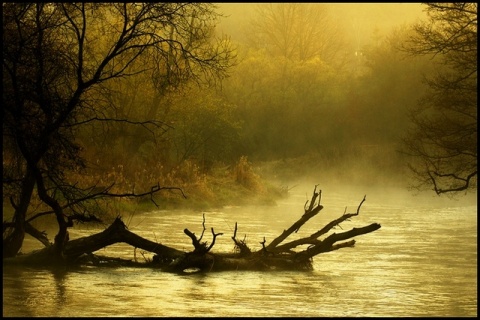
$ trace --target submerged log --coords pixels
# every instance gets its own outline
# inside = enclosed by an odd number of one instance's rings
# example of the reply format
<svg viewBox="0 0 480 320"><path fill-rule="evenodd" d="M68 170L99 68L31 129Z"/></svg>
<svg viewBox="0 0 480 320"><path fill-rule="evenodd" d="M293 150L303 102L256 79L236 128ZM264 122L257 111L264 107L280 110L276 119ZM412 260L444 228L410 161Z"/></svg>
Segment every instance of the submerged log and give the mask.
<svg viewBox="0 0 480 320"><path fill-rule="evenodd" d="M342 232L327 234L335 227L359 214L361 206L365 202L366 197L361 201L355 213L346 213L327 224L323 228L308 236L287 242L286 241L293 233L297 233L303 225L320 212L324 208L321 204L321 190L317 192L316 185L311 200L305 203L303 215L267 245L264 237L261 250L253 251L247 246L246 241L237 239L237 222L232 238L236 251L235 253L213 253L212 249L218 236L224 235L216 232L211 227L212 239L210 244L202 241L205 231L205 215L203 219L203 230L199 238L189 230L185 228L184 232L192 241L193 251L186 252L157 243L141 237L129 231L121 219L117 218L108 228L99 233L89 236L71 240L65 245L64 256L66 261L70 264L80 265L84 264L105 265L144 266L158 268L168 272L184 273L189 272L204 272L238 270L259 270L263 271L278 270L311 270L313 257L322 253L354 246L356 240L347 240L357 236L372 232L380 228L380 224L376 223ZM153 260L142 263L130 260L95 256L94 252L113 244L121 242L154 253ZM15 261L35 264L46 263L51 253L51 246L30 254L17 257ZM324 239L319 238L325 235Z"/></svg>
<svg viewBox="0 0 480 320"><path fill-rule="evenodd" d="M65 248L65 256L70 260L75 260L84 254L88 254L113 244L118 243L126 243L136 248L139 248L159 255L167 259L172 260L184 255L184 252L143 238L128 230L123 221L118 216L113 223L105 230L97 234L91 236L79 238L68 242Z"/></svg>
<svg viewBox="0 0 480 320"><path fill-rule="evenodd" d="M207 248L205 242L202 249L200 244L204 231L199 239L196 239L194 234L187 229L184 231L192 240L195 249L167 265L160 265L167 271L179 272L203 271L250 270L311 270L313 257L322 253L354 246L355 240L344 241L354 237L372 232L380 228L380 224L374 223L367 226L339 233L332 233L322 240L318 238L326 234L341 223L359 214L362 204L366 201L366 197L361 201L355 213L345 213L322 228L309 236L298 239L282 244L292 233L298 232L300 228L324 208L320 203L321 197L321 190L317 192L316 185L311 200L305 204L304 213L300 218L267 245L265 239L262 243L263 248L253 253L245 243L236 239L237 224L232 238L239 252L235 254L210 253L210 250L213 246L216 236L212 227L213 240L211 245ZM304 249L294 250L301 246L308 246Z"/></svg>

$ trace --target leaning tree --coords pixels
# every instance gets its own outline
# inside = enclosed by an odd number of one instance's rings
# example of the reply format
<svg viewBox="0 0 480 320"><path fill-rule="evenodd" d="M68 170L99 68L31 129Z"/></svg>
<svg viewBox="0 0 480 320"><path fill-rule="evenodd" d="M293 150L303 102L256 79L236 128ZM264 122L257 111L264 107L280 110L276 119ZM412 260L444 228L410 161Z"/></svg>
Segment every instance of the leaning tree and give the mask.
<svg viewBox="0 0 480 320"><path fill-rule="evenodd" d="M149 118L142 121L125 118L106 117L102 107L108 83L147 71L163 84L189 79L222 77L231 65L233 55L228 41L213 42L211 30L218 16L214 5L201 3L3 3L3 16L3 93L2 98L3 148L3 201L9 201L14 211L12 220L3 222L3 257L13 257L20 251L26 231L48 245L48 239L31 225L32 220L44 215L54 216L59 227L53 245L49 246L50 254L63 261L69 228L74 222L99 220L95 206L101 197L133 197L153 194L168 187L157 185L140 194L133 191L120 194L111 191L114 183L82 185L81 181L73 179L74 174L82 173L88 166L81 153L84 146L76 139L80 127L86 123L112 121L138 126L153 133L165 131L165 124L158 119Z"/></svg>

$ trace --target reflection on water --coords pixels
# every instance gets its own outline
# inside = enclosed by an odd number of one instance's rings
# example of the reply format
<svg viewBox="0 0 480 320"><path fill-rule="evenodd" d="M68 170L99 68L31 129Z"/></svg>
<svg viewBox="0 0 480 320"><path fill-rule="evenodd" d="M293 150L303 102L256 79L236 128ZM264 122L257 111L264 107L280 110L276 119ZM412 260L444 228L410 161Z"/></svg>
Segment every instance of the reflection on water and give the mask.
<svg viewBox="0 0 480 320"><path fill-rule="evenodd" d="M383 227L372 233L357 237L356 248L346 248L314 257L314 271L304 272L228 272L205 274L176 275L150 269L101 269L86 267L66 272L61 270L51 271L5 266L3 273L3 316L10 316L441 316L477 316L477 206L452 202L451 206L428 202L418 205L406 202L373 201L368 196L359 216L342 224L344 230L377 222ZM233 251L232 235L235 222L239 222L237 237L247 236L247 243L253 248L258 249L264 236L270 241L299 217L305 201L305 195L296 194L277 206L268 209L256 207L228 208L218 212L205 212L206 227L225 234L217 238L214 249L221 251ZM199 235L202 230L202 212L153 212L136 215L129 223L129 229L143 236L180 249L191 250L191 241L182 231L187 228ZM343 213L347 204L349 212L355 210L364 195L354 199L338 193L323 198L324 210L299 231L299 236L310 234ZM99 253L133 258L133 248L118 243ZM72 237L90 234L93 230L72 230ZM211 242L210 234L205 233L204 239ZM143 258L137 251L137 258Z"/></svg>

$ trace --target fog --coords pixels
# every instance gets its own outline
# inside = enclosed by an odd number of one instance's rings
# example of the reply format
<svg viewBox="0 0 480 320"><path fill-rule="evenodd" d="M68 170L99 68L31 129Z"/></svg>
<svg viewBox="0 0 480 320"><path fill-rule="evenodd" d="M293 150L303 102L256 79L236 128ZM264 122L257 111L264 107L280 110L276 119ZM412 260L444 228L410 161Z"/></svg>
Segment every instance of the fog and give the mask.
<svg viewBox="0 0 480 320"><path fill-rule="evenodd" d="M93 260L80 268L39 269L5 265L3 309L6 316L283 316L471 316L477 314L477 205L476 182L477 117L476 50L476 7L449 7L452 25L462 26L460 46L444 54L431 53L426 43L411 41L417 33L445 44L444 34L454 29L413 24L429 19L423 3L210 3L155 3L22 5L4 2L4 142L3 159L4 259L42 247L53 238L56 244L31 257L41 263L43 253L71 259L74 253L64 257L62 250L76 238L73 252L86 252L77 261ZM103 263L91 253L150 261L154 253L132 244L136 237L106 227L120 216L130 231L142 237L187 252L185 259L199 262L201 273L177 274L154 268L119 267L98 269ZM302 256L290 251L272 251L265 245L284 233L296 220L304 223L288 239L307 237L302 243L314 252L319 244L321 257ZM285 252L293 265L312 259L312 272L281 271L273 264L259 272L250 268L273 257L282 259ZM210 253L239 252L237 238L258 253L238 257L249 259L246 270L223 268L231 258L220 260ZM186 272L183 257L160 253L156 260L170 263L167 269ZM320 199L321 207L305 207L311 199ZM116 238L130 241L109 246ZM317 233L328 241L311 239ZM333 243L355 237L355 242ZM225 272L209 273L214 266ZM100 232L89 241L82 238ZM441 80L430 85L425 79Z"/></svg>
<svg viewBox="0 0 480 320"><path fill-rule="evenodd" d="M395 49L403 43L409 27L414 23L426 18L424 7L418 3L353 3L349 4L331 3L306 4L307 12L295 9L285 9L282 19L272 4L218 3L219 11L225 15L217 27L218 34L228 35L238 46L239 62L224 86L226 98L237 106L240 117L243 121L243 142L237 147L257 165L260 174L283 186L296 185L308 190L316 184L335 189L353 188L352 193L360 195L366 192L387 195L395 201L402 199L409 201L429 201L440 198L431 192L417 192L408 188L411 182L404 158L400 152L402 138L410 127L406 114L418 101L426 89L421 80L424 74L431 72L433 65L426 59L408 60ZM307 67L295 62L298 55L288 53L292 58L280 69L282 52L291 52L285 49L274 50L273 33L282 33L273 21L288 27L291 33L299 37L302 33L294 34L295 25L292 16L315 28L321 28L321 32L313 34L307 27L303 32L311 32L311 41L326 42L322 47L305 46L304 51L313 50L316 54L306 58ZM300 43L290 39L286 32L276 37L301 47ZM308 16L312 14L322 23L315 24ZM451 203L449 197L444 197L438 204ZM255 54L245 48L261 48ZM468 196L469 202L476 201L476 197ZM268 53L262 57L262 48Z"/></svg>
<svg viewBox="0 0 480 320"><path fill-rule="evenodd" d="M448 69L437 56L406 52L404 47L415 32L413 24L427 19L425 3L218 3L211 7L206 4L188 5L169 26L153 26L139 19L146 41L152 34L168 41L143 54L125 57L125 69L109 56L109 46L116 48L117 32L130 32L135 29L113 28L110 23L121 25L124 14L106 21L101 15L116 14L107 6L88 19L88 46L78 46L87 49L91 69L107 55L105 62L99 64L99 74L108 63L120 72L111 79L108 74L101 91L91 91L92 115L85 111L85 117L103 121L87 121L68 137L80 145L74 158L85 159L88 173L80 175L72 165L71 179L91 186L98 181L115 181L114 192L123 193L130 189L148 190L155 184L179 186L200 206L220 206L233 202L230 190L256 198L269 192L268 183L285 190L301 185L310 190L315 184L324 189L345 190L350 187L358 194L393 190L392 194L414 196L416 188L409 190L416 178L408 166L412 157L406 155L405 140L416 128L411 116L420 102L431 100L438 104L471 106L463 101L476 101L476 96L454 98L434 92L424 80ZM72 62L71 70L79 70L84 67L82 55L67 52ZM19 118L12 125L25 120L27 132L45 125L40 117L33 117L39 124ZM15 151L13 147L3 161L16 171ZM462 127L476 127L476 123L465 122L457 112L452 118ZM11 83L34 83L28 73L19 75ZM62 32L52 25L52 34L59 43L66 40ZM66 80L59 81L60 87L76 77L78 72L65 74ZM175 194L164 196L175 206L178 202ZM12 47L34 52L12 40ZM58 60L52 59L52 69L59 68ZM477 139L469 137L467 151ZM13 15L11 32L18 28ZM461 162L446 167L463 168ZM436 194L429 185L427 194ZM434 114L451 114L451 110ZM22 111L11 114L21 117ZM53 108L49 104L39 109Z"/></svg>
<svg viewBox="0 0 480 320"><path fill-rule="evenodd" d="M326 7L335 22L341 26L350 36L355 45L360 47L371 41L375 31L383 35L387 34L394 28L400 25L414 22L425 17L424 8L420 3L317 3L318 6ZM218 26L218 31L230 35L232 39L241 41L245 40L245 29L251 21L259 7L267 5L259 3L218 3L219 12L223 13L225 18L221 20Z"/></svg>

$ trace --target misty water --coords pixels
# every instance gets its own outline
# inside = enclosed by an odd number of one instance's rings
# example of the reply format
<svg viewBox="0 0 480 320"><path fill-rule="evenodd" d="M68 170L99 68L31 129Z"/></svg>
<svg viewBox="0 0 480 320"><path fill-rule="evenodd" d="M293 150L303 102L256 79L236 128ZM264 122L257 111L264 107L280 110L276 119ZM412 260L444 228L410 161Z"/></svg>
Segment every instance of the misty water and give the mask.
<svg viewBox="0 0 480 320"><path fill-rule="evenodd" d="M314 259L314 270L307 272L229 272L177 275L146 268L106 268L86 267L66 272L60 272L5 266L3 272L3 316L258 316L477 316L477 200L445 200L429 195L415 197L399 190L348 190L343 189L323 190L322 198L323 210L299 230L297 236L309 235L345 212L355 212L363 196L367 196L358 216L342 224L343 231L377 222L381 224L381 229L369 234L356 237L356 246L318 255ZM205 214L207 232L203 240L211 240L210 227L225 234L217 238L214 251L233 251L232 239L234 224L238 222L238 238L245 238L252 249L258 249L264 236L268 242L287 228L301 216L306 199L310 198L313 188L292 188L291 196L272 207L249 206L224 208L218 211L160 211L138 214L124 218L131 231L150 239L181 249L191 250L191 241L182 231L187 228L199 236L202 230L202 215ZM96 253L130 258L134 257L134 249L122 244L118 244ZM71 238L88 235L104 228L89 228L71 230ZM138 260L151 257L137 249L135 255ZM29 237L26 241L26 250L37 244Z"/></svg>

